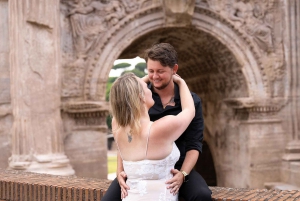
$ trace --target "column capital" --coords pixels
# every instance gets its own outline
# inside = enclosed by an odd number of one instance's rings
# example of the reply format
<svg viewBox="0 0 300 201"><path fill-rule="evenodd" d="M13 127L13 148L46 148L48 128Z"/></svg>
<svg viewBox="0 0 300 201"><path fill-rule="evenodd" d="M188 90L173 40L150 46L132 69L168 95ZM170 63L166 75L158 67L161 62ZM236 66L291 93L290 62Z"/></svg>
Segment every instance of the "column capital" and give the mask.
<svg viewBox="0 0 300 201"><path fill-rule="evenodd" d="M225 104L235 110L237 114L241 120L268 120L273 119L271 120L277 119L277 114L285 104L285 100L281 98L275 98L257 99L251 98L245 97L247 98L236 98L226 99L224 100Z"/></svg>
<svg viewBox="0 0 300 201"><path fill-rule="evenodd" d="M107 102L105 101L99 102L101 101L83 101L77 102L73 101L75 102L70 102L63 104L62 110L66 113L75 121L76 130L81 130L86 128L100 130L106 133L107 129L106 123L105 125L106 120L105 120L109 113L109 107Z"/></svg>

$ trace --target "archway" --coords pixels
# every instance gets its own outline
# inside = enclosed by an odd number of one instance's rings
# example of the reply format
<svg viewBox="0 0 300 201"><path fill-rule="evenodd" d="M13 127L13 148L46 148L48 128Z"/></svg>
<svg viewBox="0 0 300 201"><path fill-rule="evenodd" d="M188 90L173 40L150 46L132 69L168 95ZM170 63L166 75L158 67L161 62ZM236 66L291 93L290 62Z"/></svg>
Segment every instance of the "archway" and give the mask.
<svg viewBox="0 0 300 201"><path fill-rule="evenodd" d="M178 73L186 80L191 90L197 93L202 98L205 123L205 140L211 151L214 163L214 167L208 167L216 169L218 185L225 186L247 186L248 178L237 180L237 177L242 177L246 175L242 168L241 161L227 161L231 157L242 158L246 153L240 150L241 145L237 144L232 147L228 145L234 143L234 139L239 139L240 133L236 128L234 117L234 110L227 105L226 100L237 99L254 99L257 97L267 97L267 87L260 72L260 67L257 62L256 47L248 41L238 31L233 29L227 21L214 14L210 15L208 10L204 15L200 8L196 13L191 26L168 26L164 23L164 19L160 7L137 13L134 21L128 19L124 26L120 26L118 31L108 37L104 45L99 49L98 56L93 58L98 61L89 67L90 76L85 83L86 88L85 92L86 96L96 99L103 97L102 93L110 70L114 60L124 58L133 58L137 56L143 57L144 50L153 44L159 42L169 42L178 50L180 68ZM134 24L139 24L138 29L128 29ZM212 26L218 20L219 27Z"/></svg>
<svg viewBox="0 0 300 201"><path fill-rule="evenodd" d="M191 90L197 93L202 99L205 124L205 141L210 149L219 186L244 187L262 187L264 180L259 176L263 174L274 175L278 169L271 169L268 153L258 158L256 152L266 150L263 144L254 143L257 137L268 140L271 133L277 135L272 143L272 149L280 150L284 145L284 136L280 129L280 121L275 114L280 108L277 99L270 101L270 97L284 95L274 81L265 74L277 66L264 66L271 55L271 60L276 58L276 54L263 52L255 41L254 38L227 19L229 13L223 13L210 8L211 5L198 1L195 6L193 15L188 23L180 23L167 21L163 5L157 1L144 1L137 5L129 5L127 1L122 1L132 13L123 14L112 23L108 24L109 29L98 36L88 38L96 40L88 43L91 47L84 58L80 57L75 63L80 72L76 72L77 80L70 76L70 81L73 85L74 93L64 94L66 100L76 100L73 105L66 107L65 111L84 113L88 118L83 115L76 115L79 119L76 124L83 126L88 131L92 128L103 129L104 105L106 82L113 63L116 59L125 58L143 57L144 50L156 42L169 42L177 49L179 56L179 73L187 82ZM276 164L280 163L280 152L276 150L272 156L276 157ZM96 122L91 112L100 111ZM87 22L80 18L76 22L81 25ZM266 115L266 121L260 120L260 115ZM69 65L67 69L73 70L73 66ZM94 20L92 15L86 19Z"/></svg>

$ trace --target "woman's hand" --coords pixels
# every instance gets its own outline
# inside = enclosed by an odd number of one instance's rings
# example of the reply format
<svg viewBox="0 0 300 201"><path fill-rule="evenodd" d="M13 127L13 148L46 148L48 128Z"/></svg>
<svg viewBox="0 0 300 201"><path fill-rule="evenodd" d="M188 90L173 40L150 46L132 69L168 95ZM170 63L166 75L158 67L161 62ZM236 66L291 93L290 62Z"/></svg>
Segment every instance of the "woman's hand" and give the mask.
<svg viewBox="0 0 300 201"><path fill-rule="evenodd" d="M145 83L149 83L150 82L149 77L150 76L146 75L145 76L141 78Z"/></svg>
<svg viewBox="0 0 300 201"><path fill-rule="evenodd" d="M179 82L183 80L178 74L174 74L173 77L173 81L178 84Z"/></svg>
<svg viewBox="0 0 300 201"><path fill-rule="evenodd" d="M131 189L130 188L126 183L126 180L127 176L125 172L124 171L120 172L117 176L117 179L121 189L121 199L125 198L128 194L127 190Z"/></svg>

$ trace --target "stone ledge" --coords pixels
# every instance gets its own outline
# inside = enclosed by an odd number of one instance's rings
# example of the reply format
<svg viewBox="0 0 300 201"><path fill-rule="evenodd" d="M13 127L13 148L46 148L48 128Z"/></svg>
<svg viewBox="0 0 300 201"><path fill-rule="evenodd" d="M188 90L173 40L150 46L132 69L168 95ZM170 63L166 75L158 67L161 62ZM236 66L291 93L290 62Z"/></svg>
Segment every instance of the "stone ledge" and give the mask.
<svg viewBox="0 0 300 201"><path fill-rule="evenodd" d="M100 201L110 184L110 180L103 179L81 178L73 176L69 177L57 176L42 174L38 174L26 172L6 170L0 170L0 201ZM221 200L232 201L236 200L243 201L269 201L273 200L280 201L286 200L284 201L300 200L300 191L294 190L290 191L286 190L249 189L215 187L210 187L213 193L212 197L214 201L223 201Z"/></svg>

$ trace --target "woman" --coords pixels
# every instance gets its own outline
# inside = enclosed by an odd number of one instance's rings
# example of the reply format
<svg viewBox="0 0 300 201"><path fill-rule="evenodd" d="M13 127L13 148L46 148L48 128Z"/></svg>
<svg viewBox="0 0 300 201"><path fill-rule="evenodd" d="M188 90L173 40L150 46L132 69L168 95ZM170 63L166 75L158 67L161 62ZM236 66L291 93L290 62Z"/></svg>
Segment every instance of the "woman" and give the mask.
<svg viewBox="0 0 300 201"><path fill-rule="evenodd" d="M171 170L179 158L180 154L174 142L184 131L188 126L195 114L194 103L190 92L184 80L173 74L173 79L178 85L180 89L182 112L175 116L171 115L166 116L154 122L151 122L148 113L149 108L153 107L154 101L152 98L152 93L145 82L131 73L127 73L120 77L116 80L111 88L110 95L110 102L113 118L112 123L112 127L114 138L117 144L127 178L126 182L130 188L127 192L122 190L122 199L127 201L158 200L164 200L173 201L178 200L177 194L179 189L179 185L173 192L169 191L165 182L172 177Z"/></svg>

